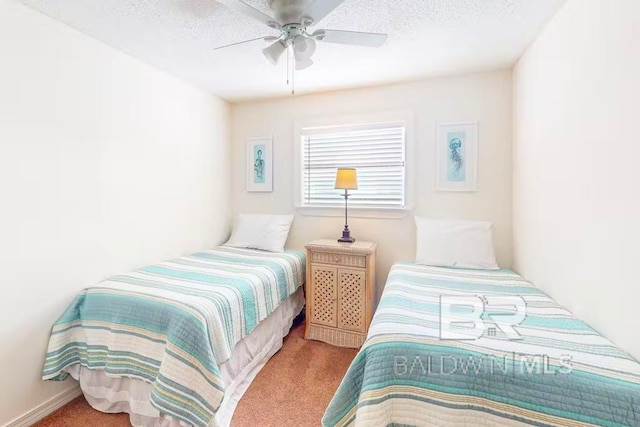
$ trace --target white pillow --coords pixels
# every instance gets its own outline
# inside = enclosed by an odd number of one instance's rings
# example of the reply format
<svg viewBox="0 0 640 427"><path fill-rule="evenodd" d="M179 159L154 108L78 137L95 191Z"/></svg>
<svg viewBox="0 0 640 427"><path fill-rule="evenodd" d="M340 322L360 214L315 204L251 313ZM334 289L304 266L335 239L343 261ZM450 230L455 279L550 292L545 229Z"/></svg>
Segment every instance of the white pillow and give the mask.
<svg viewBox="0 0 640 427"><path fill-rule="evenodd" d="M415 216L415 220L417 228L417 242L416 263L434 266L439 266L474 269L499 270L495 257L491 233L491 226L490 222L432 220Z"/></svg>
<svg viewBox="0 0 640 427"><path fill-rule="evenodd" d="M226 246L257 249L273 252L283 252L284 248L294 216L292 215L274 215L252 214L237 214L234 223L231 237L225 244Z"/></svg>

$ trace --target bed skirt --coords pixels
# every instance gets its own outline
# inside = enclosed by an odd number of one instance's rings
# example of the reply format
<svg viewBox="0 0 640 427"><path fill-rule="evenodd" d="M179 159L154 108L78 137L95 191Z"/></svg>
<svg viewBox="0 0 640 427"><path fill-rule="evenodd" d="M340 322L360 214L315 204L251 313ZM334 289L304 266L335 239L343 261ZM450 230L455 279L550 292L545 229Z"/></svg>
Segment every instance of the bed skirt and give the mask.
<svg viewBox="0 0 640 427"><path fill-rule="evenodd" d="M210 427L226 427L230 425L235 409L240 399L259 372L267 362L283 345L283 339L289 332L296 316L302 311L305 302L302 286L293 295L283 302L247 336L237 344L230 359L220 365L225 387L225 396ZM76 364L67 369L73 378L79 381L83 393L87 401L94 409L107 413L129 413L131 425L138 427L174 427L185 426L181 422L161 414L150 404L150 396L152 385L141 380L125 377L116 378L107 376L102 370L91 370Z"/></svg>

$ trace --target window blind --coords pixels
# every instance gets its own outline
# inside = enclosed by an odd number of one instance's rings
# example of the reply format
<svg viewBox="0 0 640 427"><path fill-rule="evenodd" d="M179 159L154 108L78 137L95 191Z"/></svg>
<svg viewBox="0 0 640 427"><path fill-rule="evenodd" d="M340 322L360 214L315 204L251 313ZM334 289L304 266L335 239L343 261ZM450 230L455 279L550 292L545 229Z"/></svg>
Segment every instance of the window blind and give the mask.
<svg viewBox="0 0 640 427"><path fill-rule="evenodd" d="M302 138L303 151L302 198L303 206L341 206L344 202L344 190L338 190L334 188L336 172L339 167L357 168L358 189L349 191L349 205L362 207L403 208L405 200L405 125L370 125L345 130L328 129L303 131Z"/></svg>

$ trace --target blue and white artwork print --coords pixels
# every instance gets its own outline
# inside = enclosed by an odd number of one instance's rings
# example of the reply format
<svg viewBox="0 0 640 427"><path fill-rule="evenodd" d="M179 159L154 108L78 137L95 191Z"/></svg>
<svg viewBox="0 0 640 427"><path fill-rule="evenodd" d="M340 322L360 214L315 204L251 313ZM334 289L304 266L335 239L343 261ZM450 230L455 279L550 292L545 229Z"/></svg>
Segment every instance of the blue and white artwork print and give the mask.
<svg viewBox="0 0 640 427"><path fill-rule="evenodd" d="M462 182L466 180L465 156L466 140L466 132L448 132L447 135L448 155L447 172L447 178L449 181Z"/></svg>
<svg viewBox="0 0 640 427"><path fill-rule="evenodd" d="M272 139L269 137L261 137L259 138L250 138L247 143L247 162L246 166L247 170L247 191L254 192L272 192L272 176L273 166Z"/></svg>
<svg viewBox="0 0 640 427"><path fill-rule="evenodd" d="M265 177L265 146L264 144L254 144L253 156L254 158L253 163L254 167L253 182L255 184L264 184L266 180Z"/></svg>
<svg viewBox="0 0 640 427"><path fill-rule="evenodd" d="M438 191L477 191L478 135L478 122L465 122L463 123L439 124L436 144L437 148L437 183L436 187Z"/></svg>

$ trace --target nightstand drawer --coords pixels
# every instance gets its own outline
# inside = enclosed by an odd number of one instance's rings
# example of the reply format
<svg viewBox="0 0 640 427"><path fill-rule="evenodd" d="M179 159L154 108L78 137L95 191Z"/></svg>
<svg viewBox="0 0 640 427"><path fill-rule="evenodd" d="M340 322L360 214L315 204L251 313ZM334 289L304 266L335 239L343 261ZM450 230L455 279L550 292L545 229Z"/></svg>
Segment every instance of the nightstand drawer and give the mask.
<svg viewBox="0 0 640 427"><path fill-rule="evenodd" d="M366 268L366 257L362 256L346 254L340 254L324 252L317 252L313 251L315 252L311 252L311 263L319 263L344 266L351 267Z"/></svg>

